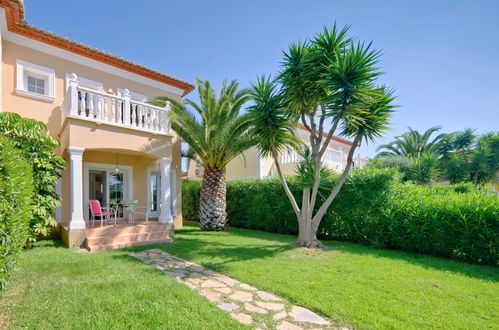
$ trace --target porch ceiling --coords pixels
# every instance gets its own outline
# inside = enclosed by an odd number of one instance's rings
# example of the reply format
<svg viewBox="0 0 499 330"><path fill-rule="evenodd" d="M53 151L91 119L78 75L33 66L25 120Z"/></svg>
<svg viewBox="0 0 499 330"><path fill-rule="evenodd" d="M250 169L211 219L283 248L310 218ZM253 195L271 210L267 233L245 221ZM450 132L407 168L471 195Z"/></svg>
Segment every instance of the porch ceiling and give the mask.
<svg viewBox="0 0 499 330"><path fill-rule="evenodd" d="M68 146L75 147L80 147L86 150L94 150L115 153L117 150L119 153L150 157L150 158L155 159L166 157L172 157L172 137L131 130L129 129L111 127L103 125L96 125L95 123L76 120L69 120L60 137L61 146L62 150L66 150Z"/></svg>

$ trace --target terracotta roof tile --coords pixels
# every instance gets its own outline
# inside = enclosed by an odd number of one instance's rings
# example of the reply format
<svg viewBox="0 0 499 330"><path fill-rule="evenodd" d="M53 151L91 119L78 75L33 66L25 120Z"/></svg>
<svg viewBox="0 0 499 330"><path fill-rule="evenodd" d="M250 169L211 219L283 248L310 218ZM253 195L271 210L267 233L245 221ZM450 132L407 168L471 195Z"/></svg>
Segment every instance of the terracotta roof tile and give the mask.
<svg viewBox="0 0 499 330"><path fill-rule="evenodd" d="M350 145L354 144L352 142L347 140L333 135L331 139L336 141L342 143L349 145ZM310 130L302 124L300 124L302 123L298 124L298 128L305 130L310 132ZM326 137L328 136L328 134L327 132L323 132L323 136ZM318 133L318 131L315 132Z"/></svg>

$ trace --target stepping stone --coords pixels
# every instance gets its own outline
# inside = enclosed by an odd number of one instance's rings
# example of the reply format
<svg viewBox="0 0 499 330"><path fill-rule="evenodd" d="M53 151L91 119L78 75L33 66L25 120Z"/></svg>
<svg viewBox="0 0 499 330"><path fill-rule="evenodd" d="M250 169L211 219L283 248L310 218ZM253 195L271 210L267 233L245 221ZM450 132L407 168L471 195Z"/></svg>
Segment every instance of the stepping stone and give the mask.
<svg viewBox="0 0 499 330"><path fill-rule="evenodd" d="M196 272L191 272L190 277L193 278L203 279L207 279L207 276L204 274L203 274Z"/></svg>
<svg viewBox="0 0 499 330"><path fill-rule="evenodd" d="M281 301L282 299L275 296L269 293L262 291L257 291L257 295L263 300L270 301Z"/></svg>
<svg viewBox="0 0 499 330"><path fill-rule="evenodd" d="M205 268L205 270L204 268L202 272L201 270L200 272L206 275L213 276L220 275L211 270Z"/></svg>
<svg viewBox="0 0 499 330"><path fill-rule="evenodd" d="M303 328L291 323L287 322L288 321L284 321L276 328L279 330L303 330Z"/></svg>
<svg viewBox="0 0 499 330"><path fill-rule="evenodd" d="M221 276L217 276L214 278L230 286L233 286L239 282L235 280L226 276L220 275Z"/></svg>
<svg viewBox="0 0 499 330"><path fill-rule="evenodd" d="M184 269L188 268L188 265L180 264L176 264L172 267L178 269Z"/></svg>
<svg viewBox="0 0 499 330"><path fill-rule="evenodd" d="M244 283L242 283L241 285L240 283L240 288L246 290L255 291L258 289L256 288Z"/></svg>
<svg viewBox="0 0 499 330"><path fill-rule="evenodd" d="M204 288L210 288L221 287L225 287L225 284L222 283L214 280L206 280L200 285Z"/></svg>
<svg viewBox="0 0 499 330"><path fill-rule="evenodd" d="M248 302L252 302L253 300L253 295L250 293L242 291L237 291L228 298L238 301Z"/></svg>
<svg viewBox="0 0 499 330"><path fill-rule="evenodd" d="M183 278L187 275L183 272L175 271L162 271L166 274L173 278L179 279L182 278Z"/></svg>
<svg viewBox="0 0 499 330"><path fill-rule="evenodd" d="M244 324L248 325L252 323L252 317L249 315L244 313L234 314L236 313L231 313L231 316L238 321L243 324Z"/></svg>
<svg viewBox="0 0 499 330"><path fill-rule="evenodd" d="M232 289L227 287L224 287L220 288L214 288L214 290L215 290L222 293L227 294L231 293L232 291Z"/></svg>
<svg viewBox="0 0 499 330"><path fill-rule="evenodd" d="M195 265L191 267L191 269L197 272L202 272L204 271L204 267L197 265Z"/></svg>
<svg viewBox="0 0 499 330"><path fill-rule="evenodd" d="M234 310L239 308L239 305L238 305L234 303L221 303L223 304L219 304L218 307L223 310L228 312L232 312Z"/></svg>
<svg viewBox="0 0 499 330"><path fill-rule="evenodd" d="M202 289L200 293L210 301L213 302L220 302L220 298L219 293L218 293L213 290L208 288L209 289Z"/></svg>
<svg viewBox="0 0 499 330"><path fill-rule="evenodd" d="M283 311L278 313L273 316L273 320L276 320L274 321L280 320L287 317L287 312L285 311Z"/></svg>
<svg viewBox="0 0 499 330"><path fill-rule="evenodd" d="M267 314L268 312L268 311L264 309L253 305L248 303L245 303L244 307L247 311L252 312L258 313L261 314Z"/></svg>
<svg viewBox="0 0 499 330"><path fill-rule="evenodd" d="M301 322L305 322L317 324L322 325L329 325L330 323L326 320L315 313L305 308L297 306L293 306L291 312L291 316L292 316L294 320Z"/></svg>
<svg viewBox="0 0 499 330"><path fill-rule="evenodd" d="M284 304L280 303L274 303L257 301L255 303L259 306L269 310L277 311L281 311L284 310Z"/></svg>
<svg viewBox="0 0 499 330"><path fill-rule="evenodd" d="M199 285L202 281L200 279L196 278L188 277L190 278L186 279L186 281L196 285Z"/></svg>

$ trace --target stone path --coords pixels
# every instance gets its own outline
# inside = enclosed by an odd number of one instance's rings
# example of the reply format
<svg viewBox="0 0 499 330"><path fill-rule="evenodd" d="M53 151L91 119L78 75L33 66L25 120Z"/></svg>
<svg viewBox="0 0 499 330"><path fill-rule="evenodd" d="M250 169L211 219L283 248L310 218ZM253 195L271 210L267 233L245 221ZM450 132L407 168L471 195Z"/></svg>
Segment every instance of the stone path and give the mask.
<svg viewBox="0 0 499 330"><path fill-rule="evenodd" d="M302 329L347 329L332 325L328 320L305 308L293 305L284 299L241 282L193 263L174 256L159 249L153 249L134 253L133 256L154 267L196 291L221 309L228 312L236 320L257 329L298 330Z"/></svg>

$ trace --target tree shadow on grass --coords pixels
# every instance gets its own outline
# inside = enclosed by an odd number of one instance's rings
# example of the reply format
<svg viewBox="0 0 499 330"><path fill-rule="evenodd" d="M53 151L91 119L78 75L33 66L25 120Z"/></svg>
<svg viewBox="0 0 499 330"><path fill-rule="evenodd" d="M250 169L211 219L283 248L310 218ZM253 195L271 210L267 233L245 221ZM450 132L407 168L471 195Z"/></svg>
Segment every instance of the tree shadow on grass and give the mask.
<svg viewBox="0 0 499 330"><path fill-rule="evenodd" d="M433 269L442 271L460 273L469 277L495 282L499 282L499 269L493 266L473 264L461 261L455 260L413 252L387 249L347 242L337 241L322 241L327 245L334 249L353 254L372 256L376 258L386 258L399 260L427 269Z"/></svg>
<svg viewBox="0 0 499 330"><path fill-rule="evenodd" d="M292 249L296 247L292 244L268 244L260 245L254 244L236 245L227 243L208 241L201 239L207 233L201 234L196 230L186 237L182 236L177 236L172 244L159 244L129 248L128 251L140 251L158 248L187 260L206 260L197 262L206 267L221 271L228 265L234 262L246 261L271 257L275 255ZM196 235L200 238L196 240Z"/></svg>
<svg viewBox="0 0 499 330"><path fill-rule="evenodd" d="M45 239L42 239L35 242L33 244L31 248L49 247L54 248L67 248L67 247L62 240L63 239L57 238L49 238Z"/></svg>
<svg viewBox="0 0 499 330"><path fill-rule="evenodd" d="M254 230L231 228L224 232L205 232L196 228L188 227L177 231L174 243L144 246L131 248L130 251L137 251L158 248L188 260L202 260L198 262L207 267L222 271L231 263L272 257L278 254L295 249L303 249L295 246L296 236L277 234ZM342 252L360 255L366 255L379 258L397 259L420 267L450 272L460 273L469 277L495 282L499 282L499 268L491 266L471 264L464 262L416 253L378 248L349 242L322 240L331 249L321 251L321 253L335 253ZM232 239L224 240L225 236ZM234 241L234 237L241 238ZM213 236L219 236L212 240Z"/></svg>

